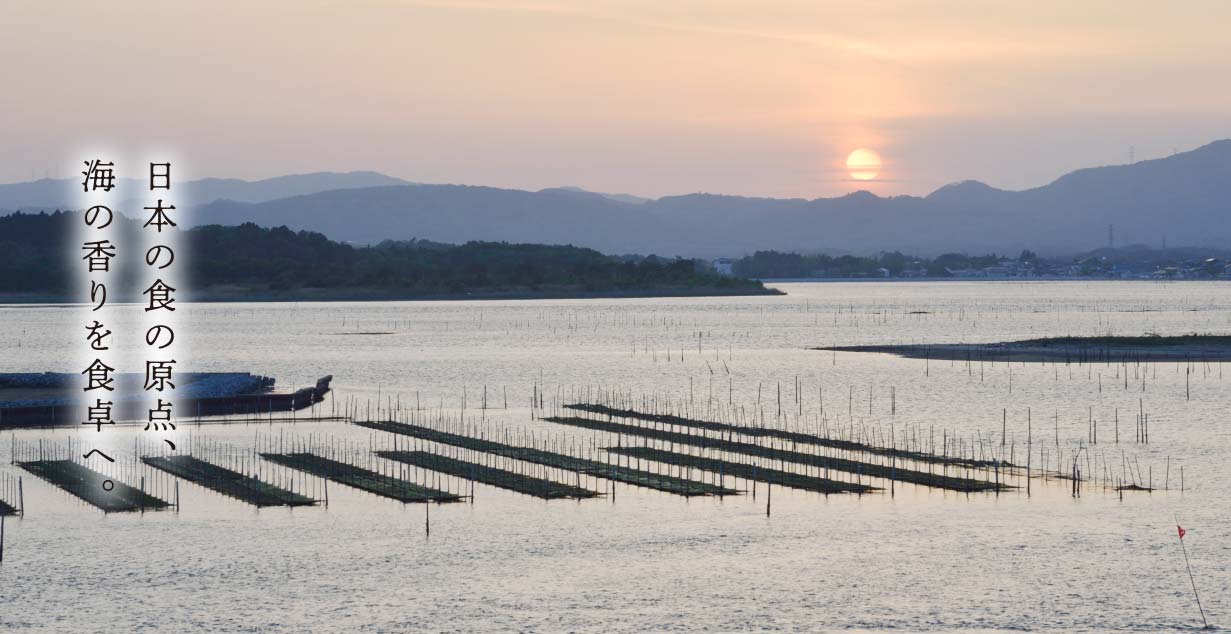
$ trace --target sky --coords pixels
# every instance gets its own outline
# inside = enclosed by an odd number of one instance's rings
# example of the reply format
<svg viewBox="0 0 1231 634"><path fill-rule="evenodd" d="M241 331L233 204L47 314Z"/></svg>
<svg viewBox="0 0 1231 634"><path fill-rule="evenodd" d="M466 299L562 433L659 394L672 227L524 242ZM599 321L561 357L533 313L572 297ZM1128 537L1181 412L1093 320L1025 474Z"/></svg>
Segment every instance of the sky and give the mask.
<svg viewBox="0 0 1231 634"><path fill-rule="evenodd" d="M74 174L85 148L107 148L126 155L172 152L192 176L255 178L315 171L374 170L415 181L535 189L566 185L653 197L700 192L753 196L816 198L866 189L882 195L925 194L947 183L973 179L1010 190L1040 186L1073 169L1161 157L1231 136L1231 2L823 2L812 0L433 1L389 0L175 3L4 0L0 13L0 183ZM875 180L855 181L844 166L849 152L872 148L884 162Z"/></svg>

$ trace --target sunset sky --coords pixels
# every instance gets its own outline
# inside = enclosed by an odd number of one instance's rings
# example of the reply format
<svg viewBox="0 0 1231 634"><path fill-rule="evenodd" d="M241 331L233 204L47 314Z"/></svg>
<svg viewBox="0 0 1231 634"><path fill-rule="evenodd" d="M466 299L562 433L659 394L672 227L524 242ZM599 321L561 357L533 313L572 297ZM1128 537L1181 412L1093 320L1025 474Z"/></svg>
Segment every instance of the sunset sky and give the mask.
<svg viewBox="0 0 1231 634"><path fill-rule="evenodd" d="M1060 2L1056 3L744 1L498 2L365 1L176 3L7 1L0 8L0 140L0 183L74 172L80 147L116 147L132 153L171 147L197 176L256 178L306 171L371 169L408 179L534 189L562 185L651 196L698 192L810 198L866 189L882 194L925 194L946 183L973 178L1010 190L1038 186L1078 167L1127 162L1131 145L1138 160L1159 157L1231 136L1231 3ZM872 149L884 162L875 180L855 182L846 168L847 155L858 148Z"/></svg>

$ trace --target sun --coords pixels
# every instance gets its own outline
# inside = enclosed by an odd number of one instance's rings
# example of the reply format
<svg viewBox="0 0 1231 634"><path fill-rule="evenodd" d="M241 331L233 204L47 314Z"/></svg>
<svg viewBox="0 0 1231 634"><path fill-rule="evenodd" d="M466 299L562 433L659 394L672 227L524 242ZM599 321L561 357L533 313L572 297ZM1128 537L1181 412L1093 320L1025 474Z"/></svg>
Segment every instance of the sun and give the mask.
<svg viewBox="0 0 1231 634"><path fill-rule="evenodd" d="M864 148L859 148L850 153L846 160L846 166L852 179L859 180L871 180L877 177L882 166L882 159L875 151Z"/></svg>

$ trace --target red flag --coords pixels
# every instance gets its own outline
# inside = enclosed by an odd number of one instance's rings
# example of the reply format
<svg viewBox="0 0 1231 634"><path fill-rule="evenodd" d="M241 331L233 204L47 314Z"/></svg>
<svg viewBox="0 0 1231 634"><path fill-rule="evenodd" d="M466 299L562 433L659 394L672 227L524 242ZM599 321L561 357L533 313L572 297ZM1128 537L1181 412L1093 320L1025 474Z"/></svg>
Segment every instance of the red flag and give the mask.
<svg viewBox="0 0 1231 634"><path fill-rule="evenodd" d="M1186 533L1185 528L1184 530L1181 526L1177 524L1177 529L1179 537L1182 541Z"/></svg>

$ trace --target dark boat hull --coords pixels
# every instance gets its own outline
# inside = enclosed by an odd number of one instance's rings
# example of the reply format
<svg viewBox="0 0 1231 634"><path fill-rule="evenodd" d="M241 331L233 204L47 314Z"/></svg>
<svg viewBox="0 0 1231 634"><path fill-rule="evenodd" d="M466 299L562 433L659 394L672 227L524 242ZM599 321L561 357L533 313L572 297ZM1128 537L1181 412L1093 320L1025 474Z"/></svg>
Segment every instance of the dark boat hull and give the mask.
<svg viewBox="0 0 1231 634"><path fill-rule="evenodd" d="M179 421L195 420L199 418L225 416L255 416L306 409L322 401L330 389L331 375L317 381L314 387L300 389L292 393L266 393L185 399L175 402L176 413ZM55 427L82 426L84 419L83 407L51 406L0 408L0 430Z"/></svg>

